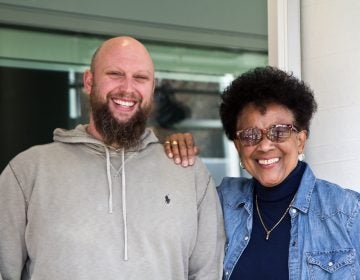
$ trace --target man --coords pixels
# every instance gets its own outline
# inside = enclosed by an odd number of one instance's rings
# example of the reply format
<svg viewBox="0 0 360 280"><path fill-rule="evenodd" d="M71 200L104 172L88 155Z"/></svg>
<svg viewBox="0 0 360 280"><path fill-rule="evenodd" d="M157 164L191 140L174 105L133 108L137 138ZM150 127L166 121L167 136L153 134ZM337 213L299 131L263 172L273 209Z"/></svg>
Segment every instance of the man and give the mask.
<svg viewBox="0 0 360 280"><path fill-rule="evenodd" d="M131 37L117 37L104 42L93 56L91 67L84 75L84 89L90 95L91 113L89 125L81 125L70 131L59 129L54 130L54 143L33 147L14 158L0 175L0 279L73 279L157 279L220 279L222 274L224 235L222 215L214 185L206 169L199 161L190 169L185 169L169 163L160 143L151 130L145 128L147 118L151 109L154 90L154 66L149 54L141 43Z"/></svg>

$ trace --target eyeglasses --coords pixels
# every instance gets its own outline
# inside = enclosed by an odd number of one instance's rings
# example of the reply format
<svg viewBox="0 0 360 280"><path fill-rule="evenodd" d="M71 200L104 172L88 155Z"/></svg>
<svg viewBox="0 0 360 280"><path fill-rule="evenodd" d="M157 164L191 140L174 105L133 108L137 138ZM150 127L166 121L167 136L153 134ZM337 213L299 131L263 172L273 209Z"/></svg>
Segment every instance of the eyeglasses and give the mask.
<svg viewBox="0 0 360 280"><path fill-rule="evenodd" d="M240 142L244 146L251 146L256 145L261 142L264 136L265 135L270 141L278 143L284 142L286 140L290 137L292 131L299 133L297 128L293 125L289 124L275 124L265 129L255 128L257 127L244 129L236 132L236 137Z"/></svg>

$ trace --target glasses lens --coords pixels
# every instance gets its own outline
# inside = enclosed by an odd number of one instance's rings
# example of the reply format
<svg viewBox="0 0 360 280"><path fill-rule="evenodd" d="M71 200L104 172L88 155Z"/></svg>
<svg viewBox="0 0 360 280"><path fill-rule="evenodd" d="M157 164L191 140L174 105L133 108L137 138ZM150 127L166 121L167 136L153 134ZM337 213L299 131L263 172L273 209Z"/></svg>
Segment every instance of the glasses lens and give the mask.
<svg viewBox="0 0 360 280"><path fill-rule="evenodd" d="M267 135L270 140L274 142L282 142L289 138L291 134L291 126L287 125L276 125L270 128L269 127L268 133Z"/></svg>
<svg viewBox="0 0 360 280"><path fill-rule="evenodd" d="M248 146L255 145L260 142L260 141L262 138L262 132L260 129L256 128L250 128L248 129L242 130L238 135L239 139L244 146Z"/></svg>

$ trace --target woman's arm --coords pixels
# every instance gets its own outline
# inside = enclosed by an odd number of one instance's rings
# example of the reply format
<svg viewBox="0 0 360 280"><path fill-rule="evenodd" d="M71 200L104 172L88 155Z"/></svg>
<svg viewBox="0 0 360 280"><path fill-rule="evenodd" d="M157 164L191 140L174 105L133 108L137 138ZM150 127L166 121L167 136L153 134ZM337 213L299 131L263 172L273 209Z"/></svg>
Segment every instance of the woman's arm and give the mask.
<svg viewBox="0 0 360 280"><path fill-rule="evenodd" d="M166 153L168 157L173 159L176 164L180 164L184 167L193 165L195 161L196 156L199 152L198 148L195 144L193 137L191 133L176 133L170 135L166 137L164 144L165 153Z"/></svg>

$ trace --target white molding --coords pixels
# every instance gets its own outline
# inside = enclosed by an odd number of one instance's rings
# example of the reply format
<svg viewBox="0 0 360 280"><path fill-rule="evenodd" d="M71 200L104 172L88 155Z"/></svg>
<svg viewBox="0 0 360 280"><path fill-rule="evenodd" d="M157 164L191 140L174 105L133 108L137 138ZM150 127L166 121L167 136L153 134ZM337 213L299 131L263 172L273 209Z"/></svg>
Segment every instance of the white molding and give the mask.
<svg viewBox="0 0 360 280"><path fill-rule="evenodd" d="M293 72L295 76L301 79L301 42L300 35L301 37L300 28L300 0L268 0L268 49L269 65L278 67L284 70Z"/></svg>

